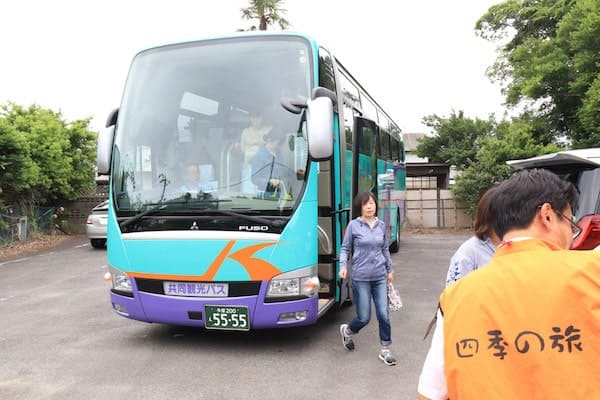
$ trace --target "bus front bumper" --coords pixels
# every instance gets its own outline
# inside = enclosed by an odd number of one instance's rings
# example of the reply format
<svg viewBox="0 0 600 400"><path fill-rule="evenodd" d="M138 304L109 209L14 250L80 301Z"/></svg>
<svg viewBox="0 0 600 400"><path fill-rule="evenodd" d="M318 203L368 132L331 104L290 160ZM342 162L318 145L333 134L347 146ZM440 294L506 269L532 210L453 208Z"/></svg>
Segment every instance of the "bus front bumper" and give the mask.
<svg viewBox="0 0 600 400"><path fill-rule="evenodd" d="M133 297L127 296L111 291L110 296L113 309L119 315L136 320L184 326L206 327L204 318L206 305L217 306L239 306L247 308L250 325L250 329L260 329L314 324L318 318L318 296L297 300L268 303L264 303L261 295L230 298L204 298L169 296L139 292L135 292Z"/></svg>

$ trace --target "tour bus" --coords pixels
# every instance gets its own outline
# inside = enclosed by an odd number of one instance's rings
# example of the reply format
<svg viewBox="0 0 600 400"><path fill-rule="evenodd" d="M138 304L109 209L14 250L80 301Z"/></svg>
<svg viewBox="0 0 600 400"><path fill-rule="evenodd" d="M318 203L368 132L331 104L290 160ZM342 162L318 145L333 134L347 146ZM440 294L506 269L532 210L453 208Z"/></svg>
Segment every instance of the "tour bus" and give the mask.
<svg viewBox="0 0 600 400"><path fill-rule="evenodd" d="M350 300L350 282L338 278L340 246L347 223L358 214L352 208L352 199L358 191L371 191L378 200L378 217L386 223L390 250L397 251L406 214L406 177L404 147L399 127L344 66L328 50L304 34L256 32L161 46L142 51L133 58L120 107L112 112L98 140L98 173L110 175L107 250L111 306L118 315L141 321L219 329L240 330L311 325L329 309ZM189 172L201 182L190 187L185 181ZM267 163L257 170L254 164L259 155ZM254 151L254 159L248 160L246 150Z"/></svg>
<svg viewBox="0 0 600 400"><path fill-rule="evenodd" d="M552 171L575 184L579 192L578 200L573 211L577 225L581 227L582 231L574 240L571 248L579 250L589 250L600 246L600 147L583 149L563 151L522 160L512 160L507 163L516 169L531 168L544 168Z"/></svg>

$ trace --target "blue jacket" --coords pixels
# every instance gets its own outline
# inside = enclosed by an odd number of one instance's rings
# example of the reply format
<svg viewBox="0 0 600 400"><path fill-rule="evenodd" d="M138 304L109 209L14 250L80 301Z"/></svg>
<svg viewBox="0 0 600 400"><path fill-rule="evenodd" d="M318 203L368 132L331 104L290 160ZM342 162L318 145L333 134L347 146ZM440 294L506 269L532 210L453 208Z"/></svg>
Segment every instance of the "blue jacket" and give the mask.
<svg viewBox="0 0 600 400"><path fill-rule="evenodd" d="M341 248L340 259L340 268L344 270L347 266L348 254L352 253L352 279L356 281L375 281L386 278L387 274L394 271L393 270L389 248L389 241L386 230L385 224L378 219L373 229L365 222L357 218L348 223Z"/></svg>
<svg viewBox="0 0 600 400"><path fill-rule="evenodd" d="M451 258L446 280L446 286L460 279L469 273L487 264L492 258L495 252L495 248L490 239L482 240L473 235L468 241L463 242Z"/></svg>
<svg viewBox="0 0 600 400"><path fill-rule="evenodd" d="M264 146L261 147L253 158L251 164L251 181L256 185L258 190L268 192L274 192L275 188L268 183L270 179L290 180L293 175L293 171L281 162L280 158L271 154Z"/></svg>

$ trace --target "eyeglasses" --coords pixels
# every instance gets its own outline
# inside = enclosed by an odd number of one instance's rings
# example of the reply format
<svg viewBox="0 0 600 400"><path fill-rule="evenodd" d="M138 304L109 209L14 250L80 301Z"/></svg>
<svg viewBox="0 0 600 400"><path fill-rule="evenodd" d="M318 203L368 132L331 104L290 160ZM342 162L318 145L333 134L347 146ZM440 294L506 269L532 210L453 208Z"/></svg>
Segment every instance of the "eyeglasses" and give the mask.
<svg viewBox="0 0 600 400"><path fill-rule="evenodd" d="M554 210L555 213L560 217L568 221L571 227L572 235L573 239L577 238L583 231L583 228L582 228L570 219L564 216L561 212Z"/></svg>

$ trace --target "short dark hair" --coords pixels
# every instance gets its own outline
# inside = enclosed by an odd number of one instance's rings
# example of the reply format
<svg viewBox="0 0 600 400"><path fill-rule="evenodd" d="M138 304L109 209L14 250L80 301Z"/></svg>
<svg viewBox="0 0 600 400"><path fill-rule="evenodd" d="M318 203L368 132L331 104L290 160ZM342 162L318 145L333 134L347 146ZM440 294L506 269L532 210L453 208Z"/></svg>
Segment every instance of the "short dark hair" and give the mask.
<svg viewBox="0 0 600 400"><path fill-rule="evenodd" d="M371 198L375 202L376 208L376 213L377 211L377 200L375 196L372 192L362 191L364 192L358 192L353 201L354 213L355 216L360 216L362 213L362 206L368 202Z"/></svg>
<svg viewBox="0 0 600 400"><path fill-rule="evenodd" d="M491 233L494 229L494 219L490 207L492 197L497 187L490 187L480 198L477 205L473 227L475 236L482 240L490 237Z"/></svg>
<svg viewBox="0 0 600 400"><path fill-rule="evenodd" d="M555 210L561 212L569 205L572 209L578 197L577 189L572 183L562 179L557 175L547 170L541 169L530 169L528 170L520 170L498 185L491 199L490 209L494 219L494 225L496 233L500 239L510 230L527 228L533 221L538 211L538 207L546 203L550 203Z"/></svg>

